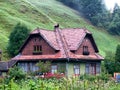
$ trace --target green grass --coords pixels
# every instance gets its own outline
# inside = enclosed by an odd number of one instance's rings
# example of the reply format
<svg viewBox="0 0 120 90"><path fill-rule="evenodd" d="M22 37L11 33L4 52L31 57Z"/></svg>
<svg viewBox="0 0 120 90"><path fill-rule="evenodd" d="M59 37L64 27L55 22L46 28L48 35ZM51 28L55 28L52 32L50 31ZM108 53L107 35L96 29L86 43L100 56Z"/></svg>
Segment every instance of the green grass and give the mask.
<svg viewBox="0 0 120 90"><path fill-rule="evenodd" d="M29 28L32 30L38 27L52 30L54 29L53 26L55 23L59 23L61 28L86 28L92 32L96 42L99 48L100 52L103 56L105 56L105 52L108 51L115 52L116 46L120 41L119 39L120 37L113 36L107 33L106 31L99 28L97 28L88 23L85 19L80 16L78 12L66 6L61 3L54 0L0 0L0 49L2 49L4 53L8 42L8 38L10 33L15 25L19 22L23 23ZM6 59L5 55L3 55L3 59Z"/></svg>

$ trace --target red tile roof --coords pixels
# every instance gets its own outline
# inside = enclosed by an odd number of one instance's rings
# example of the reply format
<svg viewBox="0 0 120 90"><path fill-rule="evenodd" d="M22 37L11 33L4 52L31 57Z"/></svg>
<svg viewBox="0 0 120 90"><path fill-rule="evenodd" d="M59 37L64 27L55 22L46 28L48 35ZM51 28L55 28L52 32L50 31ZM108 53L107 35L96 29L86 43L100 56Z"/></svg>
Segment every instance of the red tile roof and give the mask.
<svg viewBox="0 0 120 90"><path fill-rule="evenodd" d="M66 59L64 58L59 54L61 53L58 53L54 55L25 55L17 56L11 59L12 60L18 60L23 61L36 60L42 60L47 59L51 60L60 59ZM88 55L84 56L86 55L75 55L71 53L69 58L73 59L84 60L82 59L87 60L100 60L105 59L103 57L98 54Z"/></svg>
<svg viewBox="0 0 120 90"><path fill-rule="evenodd" d="M94 59L98 60L102 60L103 59L98 53L97 55L98 51L98 50L93 38L92 38L94 45L94 46L96 50L95 54L91 55L76 55L69 50L77 50L78 48L81 44L85 37L85 36L89 34L92 37L92 35L88 30L84 29L77 28L61 29L58 27L56 27L54 31L47 30L41 29L36 29L32 32L29 34L32 35L37 34L43 37L46 42L52 47L56 50L59 50L59 52L53 55L20 55L13 58L11 59L14 60L31 60L46 59L55 59L70 58L81 59L94 60ZM21 46L24 47L24 46L25 45Z"/></svg>
<svg viewBox="0 0 120 90"><path fill-rule="evenodd" d="M48 43L49 45L50 43L50 47L51 46L57 50L59 50L59 48L58 44L56 40L56 37L54 31L47 30L43 29L37 29L32 32L30 33L33 34L40 34Z"/></svg>
<svg viewBox="0 0 120 90"><path fill-rule="evenodd" d="M79 43L80 45L82 41L86 35L86 31L85 33L84 29L74 28L76 29L63 29L62 32L64 36L64 38L65 38L67 43L70 50L77 50L78 46L79 48Z"/></svg>

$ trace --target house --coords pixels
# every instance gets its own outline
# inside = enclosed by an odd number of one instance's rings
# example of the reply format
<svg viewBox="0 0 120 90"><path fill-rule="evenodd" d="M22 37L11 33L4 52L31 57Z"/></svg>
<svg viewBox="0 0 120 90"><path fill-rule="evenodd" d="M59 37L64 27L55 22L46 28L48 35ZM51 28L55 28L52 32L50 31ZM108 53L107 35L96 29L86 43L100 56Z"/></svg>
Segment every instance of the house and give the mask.
<svg viewBox="0 0 120 90"><path fill-rule="evenodd" d="M55 72L65 73L66 76L70 77L74 75L92 74L97 75L95 74L100 74L101 70L101 60L103 60L103 57L98 54L99 51L91 33L88 30L79 28L60 29L58 24L55 26L53 31L41 29L38 28L31 32L26 40L21 47L19 51L19 55L18 55L11 59L11 61L16 61L16 63L15 64L22 68L25 72L33 72L39 69L38 68L35 64L39 61L50 61L52 62L51 69L51 73L57 73Z"/></svg>

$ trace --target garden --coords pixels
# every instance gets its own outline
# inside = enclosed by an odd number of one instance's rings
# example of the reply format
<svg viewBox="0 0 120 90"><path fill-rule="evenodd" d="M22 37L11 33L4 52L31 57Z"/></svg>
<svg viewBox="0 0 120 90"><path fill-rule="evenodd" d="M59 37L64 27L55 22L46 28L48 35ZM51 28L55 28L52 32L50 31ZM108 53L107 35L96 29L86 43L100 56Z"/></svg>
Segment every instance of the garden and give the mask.
<svg viewBox="0 0 120 90"><path fill-rule="evenodd" d="M53 73L55 74L49 73L45 73L42 75L37 75L35 74L39 72L30 73L26 73L20 68L16 66L13 67L15 68L11 68L8 73L8 75L2 78L1 76L0 81L0 90L120 90L120 84L118 82L117 83L113 77L108 74L102 73L99 75L86 75L88 74L83 75L70 77L66 77L62 72L62 74L58 73ZM48 69L44 69L48 67L45 67L41 69L45 71ZM45 66L49 66L49 64L50 63L46 63L47 65ZM42 64L40 63L39 63L40 65Z"/></svg>
<svg viewBox="0 0 120 90"><path fill-rule="evenodd" d="M49 78L43 78L35 76L30 76L24 77L20 75L19 74L20 77L17 78L15 77L11 78L11 76L5 78L1 78L0 81L0 90L120 90L120 84L115 82L114 80L110 79L107 75L103 74L103 75L96 76L88 75L82 75L79 77L73 77L69 78L65 77L57 78L57 75L56 77L52 76ZM21 79L20 76L21 78L22 77Z"/></svg>

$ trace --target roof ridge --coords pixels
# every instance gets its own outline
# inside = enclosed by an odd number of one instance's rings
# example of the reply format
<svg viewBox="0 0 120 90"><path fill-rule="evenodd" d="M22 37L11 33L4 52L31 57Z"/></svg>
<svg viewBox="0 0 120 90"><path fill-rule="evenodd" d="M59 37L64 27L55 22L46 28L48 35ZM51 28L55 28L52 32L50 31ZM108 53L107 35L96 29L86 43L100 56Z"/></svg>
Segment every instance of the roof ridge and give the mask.
<svg viewBox="0 0 120 90"><path fill-rule="evenodd" d="M61 44L63 49L63 52L65 54L65 57L67 57L69 59L69 54L68 54L68 51L66 46L67 44L66 43L68 43L65 41L64 35L62 33L59 27L57 27L55 29L56 34L58 34L58 37L55 38L58 40L59 46ZM57 36L57 35L56 36ZM59 40L58 39L59 39Z"/></svg>

